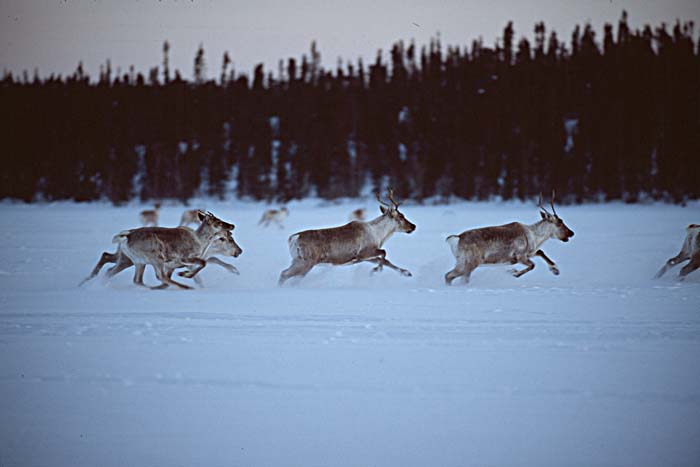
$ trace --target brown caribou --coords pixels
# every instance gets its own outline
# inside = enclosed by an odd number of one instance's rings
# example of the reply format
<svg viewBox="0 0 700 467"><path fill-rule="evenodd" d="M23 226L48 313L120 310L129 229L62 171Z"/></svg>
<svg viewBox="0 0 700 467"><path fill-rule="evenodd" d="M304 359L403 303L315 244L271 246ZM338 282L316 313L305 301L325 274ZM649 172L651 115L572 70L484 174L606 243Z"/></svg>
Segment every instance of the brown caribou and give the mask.
<svg viewBox="0 0 700 467"><path fill-rule="evenodd" d="M548 212L542 205L542 195L540 194L538 206L542 220L534 224L528 225L516 222L498 226L480 228L466 231L458 235L451 235L446 239L456 259L456 266L445 274L446 285L451 285L453 280L462 275L468 284L471 272L481 264L522 264L527 267L519 271L511 270L512 274L517 278L534 269L535 263L530 260L534 256L539 256L548 264L550 271L557 276L559 271L555 264L540 248L545 241L551 238L557 238L563 242L567 242L574 234L557 214L554 207L554 191L551 200L552 213Z"/></svg>
<svg viewBox="0 0 700 467"><path fill-rule="evenodd" d="M190 224L194 224L199 225L199 219L198 212L201 210L195 209L190 210L183 211L179 225L180 226L186 226Z"/></svg>
<svg viewBox="0 0 700 467"><path fill-rule="evenodd" d="M143 226L158 226L159 216L159 212L161 205L160 203L156 203L153 210L145 210L140 212L139 217L140 221Z"/></svg>
<svg viewBox="0 0 700 467"><path fill-rule="evenodd" d="M411 276L410 271L398 267L386 259L386 251L382 249L383 244L396 232L412 233L417 227L407 220L398 209L399 205L393 198L393 191L390 190L388 197L392 204L384 203L377 192L377 199L380 204L381 216L367 222L353 221L339 227L304 231L291 235L288 241L293 263L280 274L279 285L294 276L305 276L315 265L323 263L335 265L356 264L362 262L370 262L376 264L372 271L381 271L384 265L406 276Z"/></svg>
<svg viewBox="0 0 700 467"><path fill-rule="evenodd" d="M222 255L236 257L243 252L230 233L226 236L217 237L213 240L203 256L207 265L212 264L217 264L232 273L239 275L240 273L236 267L217 258L216 255ZM135 264L122 252L119 245L115 253L103 252L98 262L89 275L78 285L80 286L97 276L104 265L108 263L114 263L115 265L107 270L106 278L110 278ZM144 286L143 279L143 274L145 269L145 265L140 265L136 267L133 279L134 284ZM197 274L192 277L199 287L203 286L201 279ZM177 274L184 277L188 272L182 271ZM168 272L172 275L172 270ZM187 227L181 227L191 230Z"/></svg>
<svg viewBox="0 0 700 467"><path fill-rule="evenodd" d="M264 227L268 227L271 222L276 223L280 229L284 228L283 222L289 214L289 210L284 206L278 210L276 209L270 209L266 210L257 225L261 225Z"/></svg>
<svg viewBox="0 0 700 467"><path fill-rule="evenodd" d="M137 274L142 274L146 264L150 264L154 269L162 285L152 288L161 289L171 285L185 289L192 288L174 281L170 276L175 269L181 267L188 267L189 270L179 275L190 278L195 276L206 264L205 258L214 241L232 239L231 234L234 226L217 218L212 214L202 212L200 216L201 223L197 230L181 227L172 228L146 227L124 231L116 235L113 239L113 243L118 243L120 252L128 258L137 268Z"/></svg>
<svg viewBox="0 0 700 467"><path fill-rule="evenodd" d="M657 273L655 278L660 278L670 268L684 261L690 261L679 271L679 278L682 280L690 273L700 267L700 224L690 224L687 228L687 234L679 254L669 259Z"/></svg>
<svg viewBox="0 0 700 467"><path fill-rule="evenodd" d="M363 208L359 208L354 210L353 210L349 216L348 220L351 221L365 221L366 215L366 210Z"/></svg>

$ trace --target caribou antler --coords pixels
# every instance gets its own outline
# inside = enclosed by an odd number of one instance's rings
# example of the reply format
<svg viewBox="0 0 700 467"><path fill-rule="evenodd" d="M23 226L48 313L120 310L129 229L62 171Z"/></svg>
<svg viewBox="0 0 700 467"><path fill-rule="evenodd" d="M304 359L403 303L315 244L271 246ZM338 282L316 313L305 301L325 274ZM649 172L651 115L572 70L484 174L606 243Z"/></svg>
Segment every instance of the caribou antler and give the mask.
<svg viewBox="0 0 700 467"><path fill-rule="evenodd" d="M554 207L555 191L553 188L552 192L552 196L550 202L553 214L558 217L558 216Z"/></svg>
<svg viewBox="0 0 700 467"><path fill-rule="evenodd" d="M399 203L396 202L393 198L394 191L393 189L389 189L388 199L391 201L395 208L397 208L399 207Z"/></svg>
<svg viewBox="0 0 700 467"><path fill-rule="evenodd" d="M377 192L376 193L376 197L378 202L382 205L388 208L390 208L390 206L389 204L382 201L381 196L379 191Z"/></svg>
<svg viewBox="0 0 700 467"><path fill-rule="evenodd" d="M551 215L542 204L542 192L540 192L537 207L539 208L545 213L549 215Z"/></svg>
<svg viewBox="0 0 700 467"><path fill-rule="evenodd" d="M391 202L392 203L394 208L396 209L399 207L400 203L396 202L393 197L394 193L394 190L390 188L388 194L388 198ZM377 191L376 195L378 202L379 202L384 206L388 208L391 208L392 206L385 202L381 200L380 193L378 192Z"/></svg>
<svg viewBox="0 0 700 467"><path fill-rule="evenodd" d="M234 229L235 227L234 225L226 222L222 220L217 217L210 211L205 211L205 215L216 222L223 228L230 231ZM200 211L198 212L202 212L204 211Z"/></svg>

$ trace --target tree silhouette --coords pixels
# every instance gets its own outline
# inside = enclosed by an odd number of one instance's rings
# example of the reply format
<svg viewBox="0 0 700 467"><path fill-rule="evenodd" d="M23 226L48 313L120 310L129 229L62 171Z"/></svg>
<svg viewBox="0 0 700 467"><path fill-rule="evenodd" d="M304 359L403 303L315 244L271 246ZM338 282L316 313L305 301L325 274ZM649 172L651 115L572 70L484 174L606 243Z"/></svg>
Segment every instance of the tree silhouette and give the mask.
<svg viewBox="0 0 700 467"><path fill-rule="evenodd" d="M615 198L634 203L648 197L682 202L700 197L700 171L694 170L700 142L700 42L695 42L692 22L632 29L624 11L616 25L606 24L599 43L591 25L576 26L567 44L541 22L534 25L534 42L517 37L513 22L507 23L493 48L476 39L469 47L444 46L438 36L422 47L398 42L385 55L381 50L368 67L360 60L324 70L317 42L312 42L308 54L281 62L275 77L258 65L250 77L233 69L231 56L224 52L219 75L208 81L203 45L196 50L192 81L187 81L169 65L170 43L163 42L161 67L150 67L145 76L131 67L124 73L106 61L93 83L80 63L69 77L5 73L0 83L1 136L7 156L0 172L0 198L106 200L121 204L137 196L144 200L171 198L186 202L195 194L286 200L314 195L332 199L393 186L401 198L428 199L455 196L467 199L512 198L528 199L554 188L563 203Z"/></svg>

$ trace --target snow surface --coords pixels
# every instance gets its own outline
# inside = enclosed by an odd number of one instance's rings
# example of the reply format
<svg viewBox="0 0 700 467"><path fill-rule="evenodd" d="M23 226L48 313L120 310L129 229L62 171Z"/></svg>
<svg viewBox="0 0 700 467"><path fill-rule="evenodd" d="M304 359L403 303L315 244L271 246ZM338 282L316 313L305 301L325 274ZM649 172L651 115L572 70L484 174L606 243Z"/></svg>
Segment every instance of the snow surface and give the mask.
<svg viewBox="0 0 700 467"><path fill-rule="evenodd" d="M681 247L687 223L700 222L700 207L607 204L559 208L559 213L577 234L569 244L551 240L542 248L558 265L562 275L554 277L538 257L536 269L517 280L508 274L509 266L478 268L469 285L444 286L443 274L455 265L444 237L473 227L539 219L532 204L482 203L402 207L404 214L419 227L412 235L396 234L386 245L390 261L415 273L410 279L387 269L370 277L371 265L314 268L305 279L280 288L275 285L280 271L288 266L287 235L302 229L342 224L361 202L322 205L315 201L291 203L285 229L257 227L264 204L208 201L205 207L237 225L234 235L244 254L230 261L242 271L239 277L211 264L202 273L205 289L153 291L131 285L132 268L105 283L100 277L81 288L75 287L89 272L103 251L113 251L112 234L134 226L142 206L112 207L106 204L0 204L0 466L510 466L645 466L700 466L700 270L678 283L676 268L658 281L651 277ZM165 225L176 225L184 207L164 206L160 218ZM157 284L149 267L145 282ZM376 202L364 206L377 213Z"/></svg>

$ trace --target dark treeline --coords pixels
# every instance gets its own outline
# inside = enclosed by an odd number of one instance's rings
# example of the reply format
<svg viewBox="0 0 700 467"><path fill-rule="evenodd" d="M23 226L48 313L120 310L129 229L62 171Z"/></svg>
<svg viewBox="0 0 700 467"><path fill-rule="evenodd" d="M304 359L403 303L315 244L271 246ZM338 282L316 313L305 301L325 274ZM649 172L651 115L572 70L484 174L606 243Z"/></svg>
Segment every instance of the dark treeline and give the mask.
<svg viewBox="0 0 700 467"><path fill-rule="evenodd" d="M366 187L393 186L401 198L458 197L469 199L528 198L556 187L559 198L569 202L618 198L633 202L642 197L680 202L700 196L700 43L694 44L692 23L630 31L624 12L616 28L606 24L601 44L590 26L575 29L567 42L537 23L533 43L523 38L517 41L510 23L494 48L475 40L470 47L443 47L438 38L425 47L396 43L386 58L380 51L373 63L339 63L335 70L323 70L315 43L301 61L290 59L272 74L256 66L252 78L234 71L226 53L216 79L207 79L204 51L200 48L194 62L194 80L186 81L168 68L168 43L163 47L163 63L145 76L134 71L113 74L108 62L94 81L79 67L71 77L17 77L6 73L0 85L3 157L0 198L89 200L105 198L119 204L138 196L142 199L176 198L185 202L194 195L231 196L286 200L314 195L329 199L356 196Z"/></svg>

